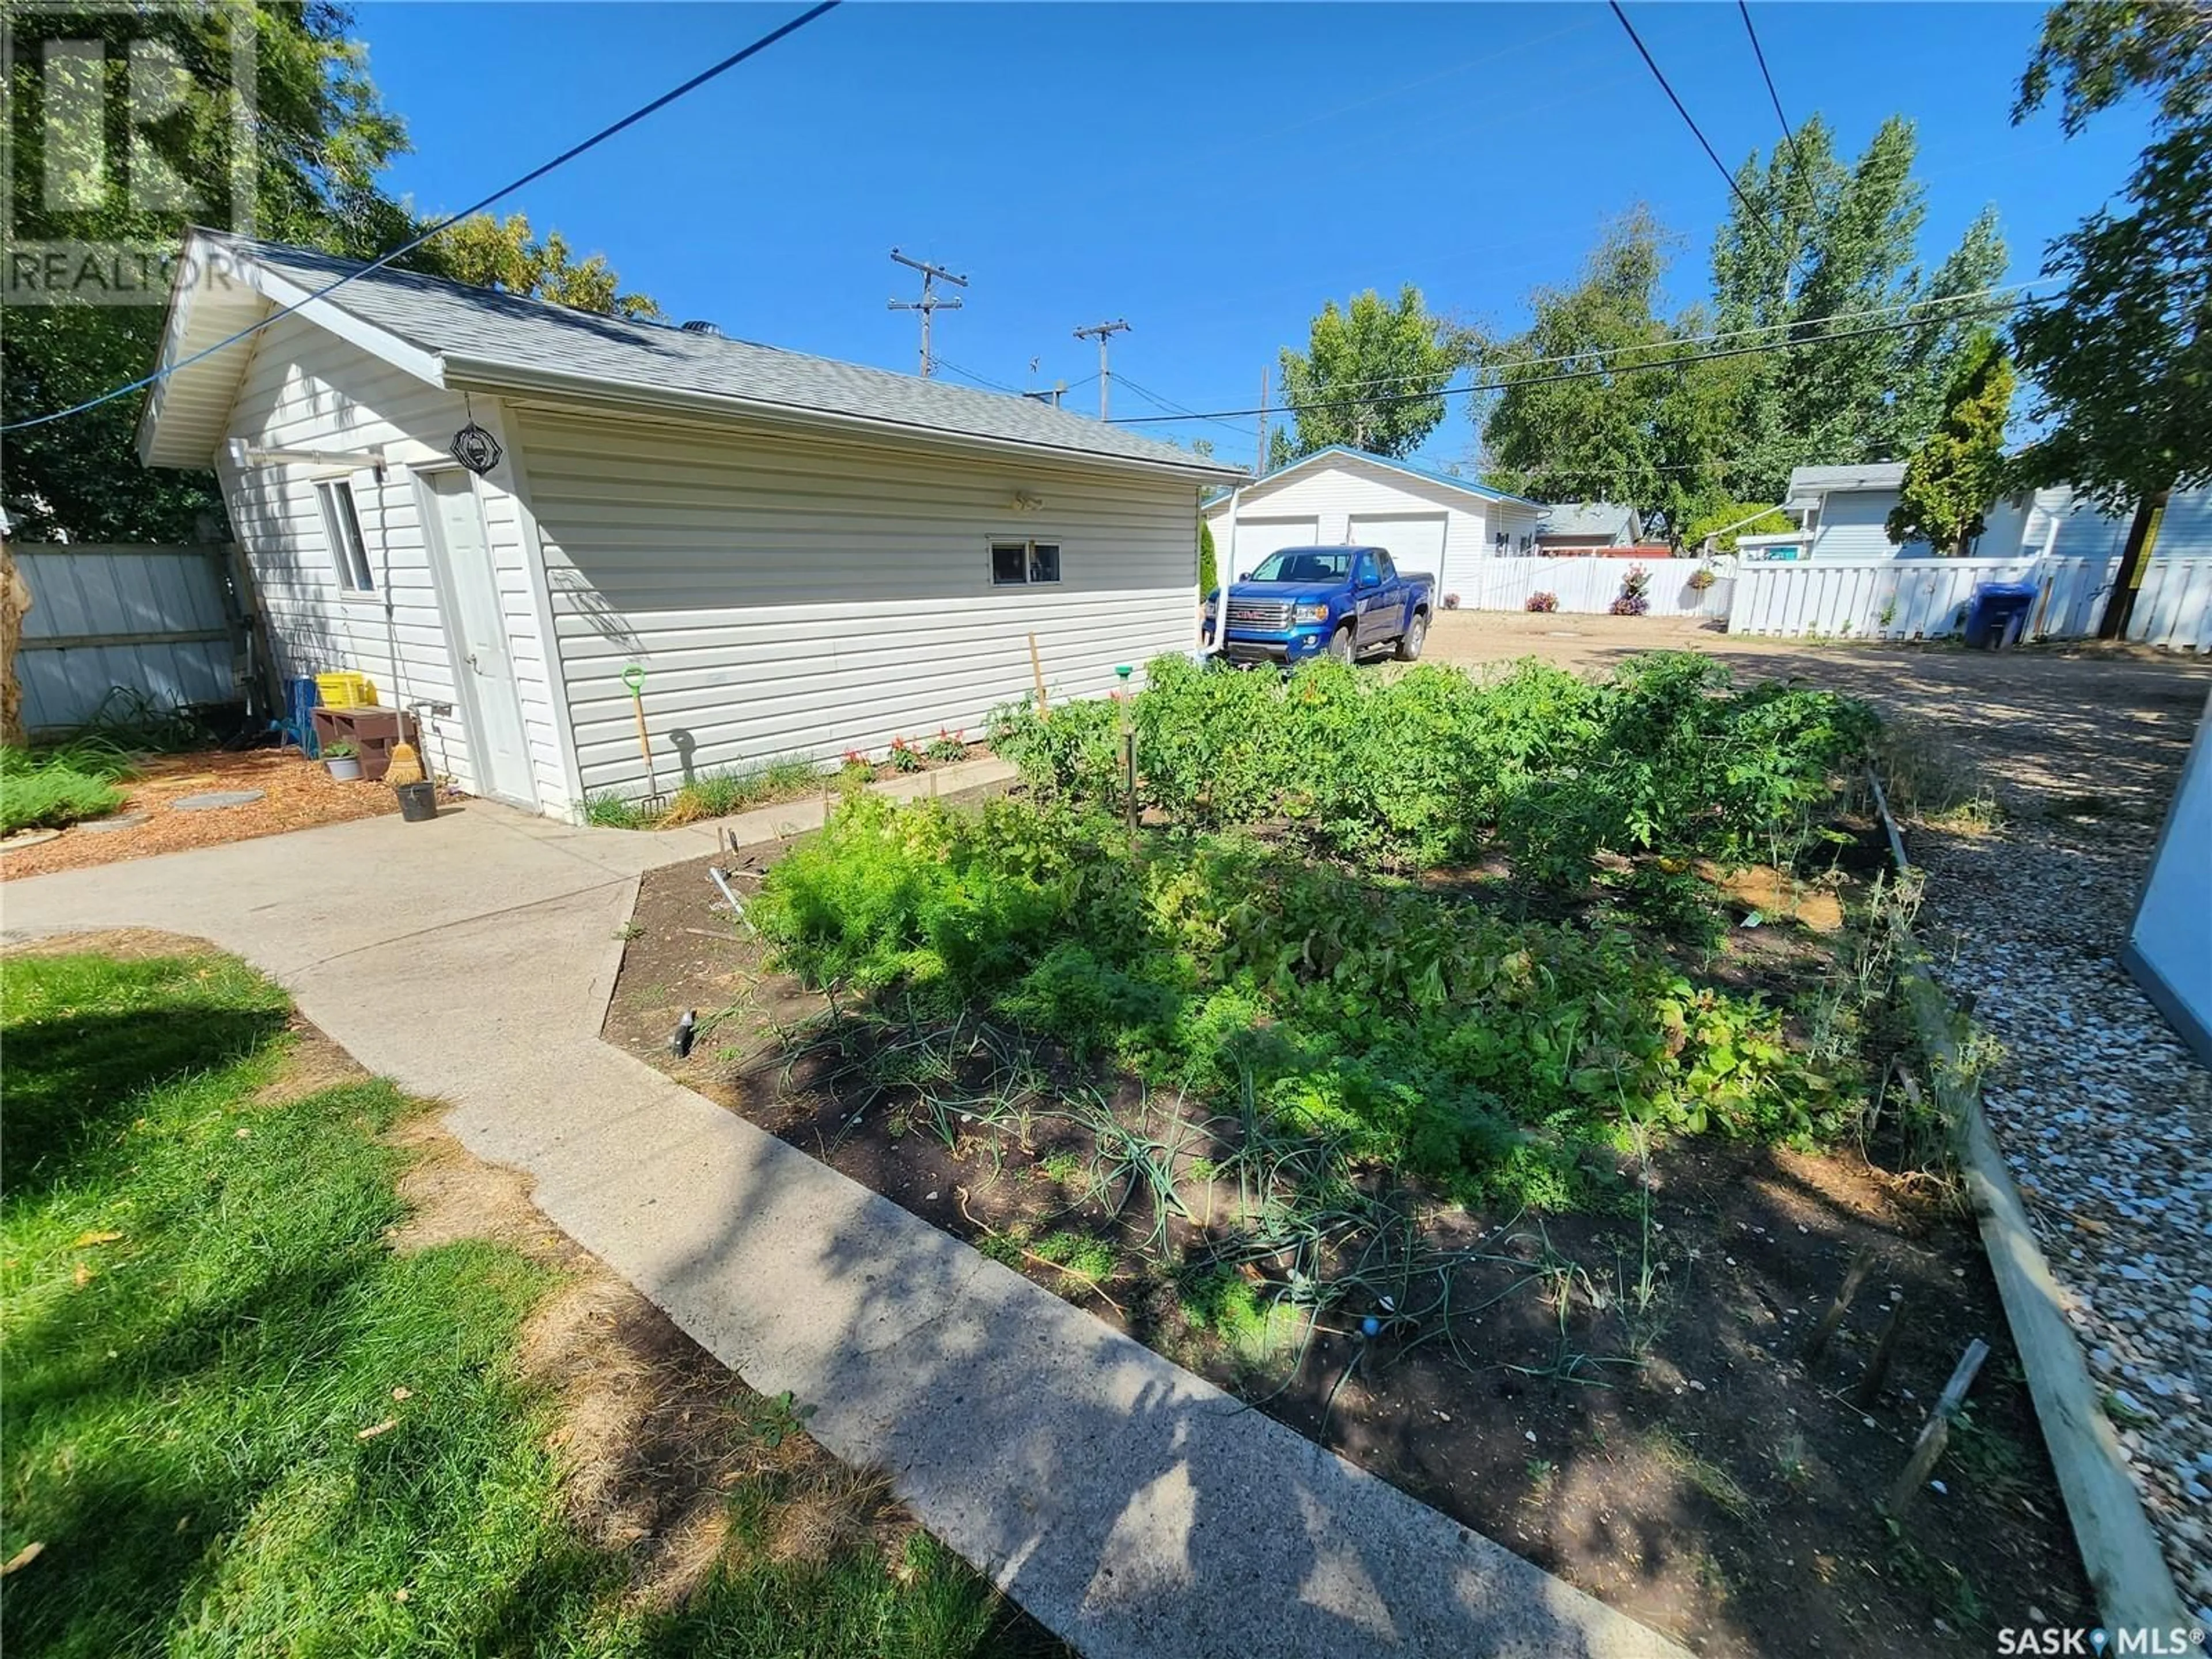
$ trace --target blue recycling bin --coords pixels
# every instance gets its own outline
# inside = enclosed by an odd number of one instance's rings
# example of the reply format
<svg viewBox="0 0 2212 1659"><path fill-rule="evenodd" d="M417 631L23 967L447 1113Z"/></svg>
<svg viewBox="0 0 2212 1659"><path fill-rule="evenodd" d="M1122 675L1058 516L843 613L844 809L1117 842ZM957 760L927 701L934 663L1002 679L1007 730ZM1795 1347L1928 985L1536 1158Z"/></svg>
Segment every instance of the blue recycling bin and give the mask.
<svg viewBox="0 0 2212 1659"><path fill-rule="evenodd" d="M1978 585L1973 592L1964 628L1966 643L1970 648L1998 648L2016 644L2023 635L2039 590L2033 584L2024 583L1989 582Z"/></svg>
<svg viewBox="0 0 2212 1659"><path fill-rule="evenodd" d="M284 680L285 714L283 720L274 723L287 742L297 744L309 759L317 758L319 748L313 731L313 711L320 702L319 683L311 676L301 676Z"/></svg>

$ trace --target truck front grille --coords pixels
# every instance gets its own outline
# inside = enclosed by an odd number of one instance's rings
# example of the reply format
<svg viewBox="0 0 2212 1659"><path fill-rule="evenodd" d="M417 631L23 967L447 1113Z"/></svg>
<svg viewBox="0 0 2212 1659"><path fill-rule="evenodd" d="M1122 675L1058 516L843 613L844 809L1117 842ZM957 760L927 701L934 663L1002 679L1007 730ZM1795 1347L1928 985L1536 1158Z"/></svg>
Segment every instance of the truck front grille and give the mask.
<svg viewBox="0 0 2212 1659"><path fill-rule="evenodd" d="M1268 632L1280 632L1290 627L1292 608L1290 603L1276 601L1235 600L1227 606L1227 619L1230 626Z"/></svg>

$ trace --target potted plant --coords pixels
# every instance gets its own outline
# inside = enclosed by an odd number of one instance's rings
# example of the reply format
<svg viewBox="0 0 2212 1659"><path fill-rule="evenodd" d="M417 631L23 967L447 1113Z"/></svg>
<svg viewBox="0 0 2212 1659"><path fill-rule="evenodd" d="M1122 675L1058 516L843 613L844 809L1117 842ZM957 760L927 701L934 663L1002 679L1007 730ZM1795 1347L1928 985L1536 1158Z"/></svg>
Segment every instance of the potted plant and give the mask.
<svg viewBox="0 0 2212 1659"><path fill-rule="evenodd" d="M350 742L341 740L323 745L321 757L331 779L342 781L357 781L363 775L357 746Z"/></svg>
<svg viewBox="0 0 2212 1659"><path fill-rule="evenodd" d="M1443 596L1443 605L1448 611L1455 611L1459 608L1461 602L1460 595L1455 592L1448 592Z"/></svg>
<svg viewBox="0 0 2212 1659"><path fill-rule="evenodd" d="M1530 594L1525 601L1525 611L1534 613L1552 613L1557 611L1559 601L1556 593L1547 591L1540 591Z"/></svg>
<svg viewBox="0 0 2212 1659"><path fill-rule="evenodd" d="M1648 592L1650 578L1650 571L1643 565L1632 566L1623 579L1620 592L1609 607L1611 613L1619 616L1641 616L1648 613L1650 607Z"/></svg>
<svg viewBox="0 0 2212 1659"><path fill-rule="evenodd" d="M1702 565L1687 578L1687 585L1693 592L1704 592L1715 586L1717 579L1715 572L1710 565Z"/></svg>

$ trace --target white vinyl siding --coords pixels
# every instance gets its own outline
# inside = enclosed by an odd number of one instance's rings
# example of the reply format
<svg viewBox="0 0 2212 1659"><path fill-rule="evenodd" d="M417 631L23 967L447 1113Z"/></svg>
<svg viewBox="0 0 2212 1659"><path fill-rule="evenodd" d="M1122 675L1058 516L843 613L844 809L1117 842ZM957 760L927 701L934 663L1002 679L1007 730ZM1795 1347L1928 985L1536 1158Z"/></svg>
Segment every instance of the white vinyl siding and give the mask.
<svg viewBox="0 0 2212 1659"><path fill-rule="evenodd" d="M1217 560L1218 564L1223 544L1226 544L1229 554L1223 570L1233 579L1239 579L1256 568L1272 553L1283 548L1316 545L1322 543L1317 518L1247 517L1240 514L1232 541L1225 533L1218 537Z"/></svg>
<svg viewBox="0 0 2212 1659"><path fill-rule="evenodd" d="M1389 551L1398 571L1408 574L1422 574L1440 580L1446 541L1447 516L1442 513L1425 515L1363 515L1352 518L1346 539L1351 543L1381 546Z"/></svg>
<svg viewBox="0 0 2212 1659"><path fill-rule="evenodd" d="M1404 568L1431 568L1441 595L1453 586L1453 572L1502 550L1519 551L1522 537L1534 537L1538 509L1520 502L1493 501L1352 456L1333 456L1285 477L1278 483L1261 482L1244 488L1235 506L1238 547L1248 545L1243 526L1249 520L1291 520L1313 525L1312 532L1296 538L1320 544L1338 544L1368 538L1354 533L1355 522L1443 516L1443 533L1432 565L1408 562L1395 546L1391 550ZM1257 563L1256 556L1231 562L1228 558L1231 502L1226 497L1208 505L1205 515L1214 533L1224 576ZM1494 537L1502 532L1509 538L1507 550L1497 548ZM1290 540L1259 543L1260 547L1294 544Z"/></svg>
<svg viewBox="0 0 2212 1659"><path fill-rule="evenodd" d="M1032 633L1054 696L1098 696L1115 687L1115 666L1193 647L1195 624L1195 492L1189 482L1018 458L979 459L911 444L816 439L737 422L702 424L516 403L508 406L548 568L561 664L585 789L639 793L646 779L623 668L644 667L644 708L665 787L682 765L698 771L789 754L831 760L847 750L884 750L894 737L927 738L945 726L976 735L992 706L1030 693ZM993 544L1057 546L1059 581L999 585L993 580Z"/></svg>
<svg viewBox="0 0 2212 1659"><path fill-rule="evenodd" d="M478 781L457 701L452 657L428 555L413 466L437 464L469 413L461 397L428 386L295 315L275 323L257 336L232 416L228 434L258 448L322 451L360 462L220 464L228 506L253 577L279 672L286 677L349 668L368 675L386 707L432 701L457 704L453 718L425 720L424 763L473 792ZM507 485L508 460L477 484L508 630L510 654L527 726L532 772L543 810L564 812L571 803L534 605L521 521ZM336 479L349 483L374 592L350 592L340 583L318 484ZM477 421L496 429L500 412L482 397L474 403ZM380 478L367 451L382 446L387 463Z"/></svg>
<svg viewBox="0 0 2212 1659"><path fill-rule="evenodd" d="M1899 547L1890 539L1885 521L1899 502L1899 493L1894 489L1831 491L1821 502L1811 551L1813 558L1882 557L1896 555Z"/></svg>

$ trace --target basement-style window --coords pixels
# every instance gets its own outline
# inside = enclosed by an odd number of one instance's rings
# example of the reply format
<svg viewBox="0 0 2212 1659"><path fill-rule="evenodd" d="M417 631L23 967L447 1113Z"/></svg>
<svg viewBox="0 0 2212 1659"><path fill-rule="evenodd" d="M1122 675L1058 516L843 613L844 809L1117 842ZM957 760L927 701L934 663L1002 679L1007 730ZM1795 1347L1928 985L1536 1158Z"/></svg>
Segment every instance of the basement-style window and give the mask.
<svg viewBox="0 0 2212 1659"><path fill-rule="evenodd" d="M996 586L1056 583L1060 581L1060 548L1055 544L1032 542L995 542L991 544L992 582Z"/></svg>
<svg viewBox="0 0 2212 1659"><path fill-rule="evenodd" d="M375 590L372 569L363 539L350 483L341 480L319 483L316 487L320 500L326 534L341 589L351 592L368 593Z"/></svg>

